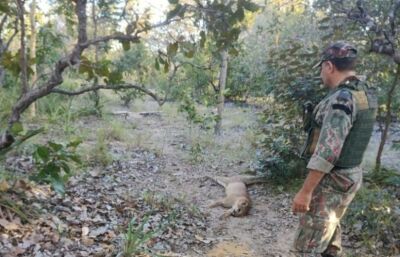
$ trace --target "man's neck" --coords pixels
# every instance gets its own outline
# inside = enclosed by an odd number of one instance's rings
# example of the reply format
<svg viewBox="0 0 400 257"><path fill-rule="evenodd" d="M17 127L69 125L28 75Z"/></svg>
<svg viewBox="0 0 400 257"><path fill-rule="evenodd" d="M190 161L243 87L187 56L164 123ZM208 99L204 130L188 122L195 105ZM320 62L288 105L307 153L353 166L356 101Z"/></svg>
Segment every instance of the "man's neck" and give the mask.
<svg viewBox="0 0 400 257"><path fill-rule="evenodd" d="M354 71L345 71L347 72L342 72L338 73L336 77L334 79L333 77L332 86L330 86L330 89L335 89L344 82L344 81L350 77L356 76L356 72Z"/></svg>

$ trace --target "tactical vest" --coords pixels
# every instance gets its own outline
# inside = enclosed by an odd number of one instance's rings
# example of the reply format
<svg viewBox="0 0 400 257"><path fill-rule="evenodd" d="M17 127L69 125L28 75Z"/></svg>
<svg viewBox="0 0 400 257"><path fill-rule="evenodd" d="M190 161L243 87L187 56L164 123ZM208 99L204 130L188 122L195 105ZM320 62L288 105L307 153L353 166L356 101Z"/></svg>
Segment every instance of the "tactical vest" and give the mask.
<svg viewBox="0 0 400 257"><path fill-rule="evenodd" d="M343 84L339 86L337 90L347 90L351 93L356 105L356 118L346 138L340 155L338 159L334 164L336 167L347 168L357 167L362 162L363 156L369 142L373 129L374 124L376 117L376 112L378 104L375 90L366 86L364 82L357 80L354 86ZM321 127L320 127L315 118L316 112L314 112L310 123L308 139L307 138L306 146L303 153L303 157L310 158L314 152L318 141Z"/></svg>

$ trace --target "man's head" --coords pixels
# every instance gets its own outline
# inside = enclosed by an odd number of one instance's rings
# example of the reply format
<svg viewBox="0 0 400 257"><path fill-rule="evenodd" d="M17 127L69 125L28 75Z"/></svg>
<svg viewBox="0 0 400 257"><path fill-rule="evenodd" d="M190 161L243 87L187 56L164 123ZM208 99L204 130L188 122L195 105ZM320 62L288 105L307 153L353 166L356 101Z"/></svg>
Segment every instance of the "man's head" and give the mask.
<svg viewBox="0 0 400 257"><path fill-rule="evenodd" d="M325 86L332 88L336 86L345 79L351 75L355 75L355 70L354 72L357 56L357 50L351 45L347 43L343 42L336 42L325 49L321 55L321 59L314 67L321 67L321 78Z"/></svg>

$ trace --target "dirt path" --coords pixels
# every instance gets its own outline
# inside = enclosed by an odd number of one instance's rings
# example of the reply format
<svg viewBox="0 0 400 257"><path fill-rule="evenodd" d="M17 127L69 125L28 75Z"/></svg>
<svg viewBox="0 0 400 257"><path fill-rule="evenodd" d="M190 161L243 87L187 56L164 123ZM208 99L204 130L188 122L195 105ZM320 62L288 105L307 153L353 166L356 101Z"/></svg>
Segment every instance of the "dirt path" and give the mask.
<svg viewBox="0 0 400 257"><path fill-rule="evenodd" d="M202 249L191 249L188 256L198 256L221 257L230 256L234 257L247 256L257 257L288 256L288 250L295 230L296 218L290 212L291 197L287 194L277 195L263 185L255 185L250 187L249 191L254 203L249 215L242 218L231 218L222 221L219 217L223 213L223 208L208 209L207 207L213 199L223 196L223 188L205 177L210 176L234 176L247 170L249 165L248 160L238 160L234 158L230 158L223 156L235 151L245 150L241 144L247 144L239 140L246 137L247 128L252 126L254 115L247 113L252 116L243 127L226 124L224 134L219 138L207 138L212 141L213 147L202 149L203 153L193 153L193 137L211 137L208 133L201 135L202 131L193 129L188 132L187 122L177 117L164 113L160 116L146 118L139 123L137 129L145 131L152 136L147 140L150 148L161 148L162 153L167 161L162 173L165 181L169 181L165 190L175 195L184 195L187 200L197 205L202 212L209 214L207 221L207 230L202 240L205 242ZM232 141L229 149L218 152L214 150ZM192 162L195 154L201 155L200 161ZM242 110L238 110L236 115L246 115ZM146 111L154 111L150 108Z"/></svg>

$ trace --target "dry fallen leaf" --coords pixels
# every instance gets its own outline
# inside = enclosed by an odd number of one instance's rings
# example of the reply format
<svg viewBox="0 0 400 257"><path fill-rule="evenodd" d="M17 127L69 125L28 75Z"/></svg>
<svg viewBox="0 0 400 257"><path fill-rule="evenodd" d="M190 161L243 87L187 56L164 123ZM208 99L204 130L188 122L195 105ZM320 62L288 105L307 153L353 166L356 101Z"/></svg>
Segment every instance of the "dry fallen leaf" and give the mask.
<svg viewBox="0 0 400 257"><path fill-rule="evenodd" d="M0 226L1 226L7 230L11 231L13 230L17 230L21 227L16 223L12 222L10 222L4 219L0 219Z"/></svg>
<svg viewBox="0 0 400 257"><path fill-rule="evenodd" d="M84 237L88 235L89 233L89 228L87 226L83 226L82 229L82 234L81 232L82 237Z"/></svg>
<svg viewBox="0 0 400 257"><path fill-rule="evenodd" d="M10 187L10 186L6 180L1 180L0 185L0 192L3 192L7 191Z"/></svg>
<svg viewBox="0 0 400 257"><path fill-rule="evenodd" d="M206 239L203 237L199 235L195 235L195 238L199 241L204 243L207 244L211 243L212 241L208 239Z"/></svg>
<svg viewBox="0 0 400 257"><path fill-rule="evenodd" d="M108 231L108 227L107 226L103 226L91 231L89 237L96 237L105 233Z"/></svg>
<svg viewBox="0 0 400 257"><path fill-rule="evenodd" d="M86 246L90 246L94 244L94 240L90 238L86 237L83 237L82 239L82 243Z"/></svg>

